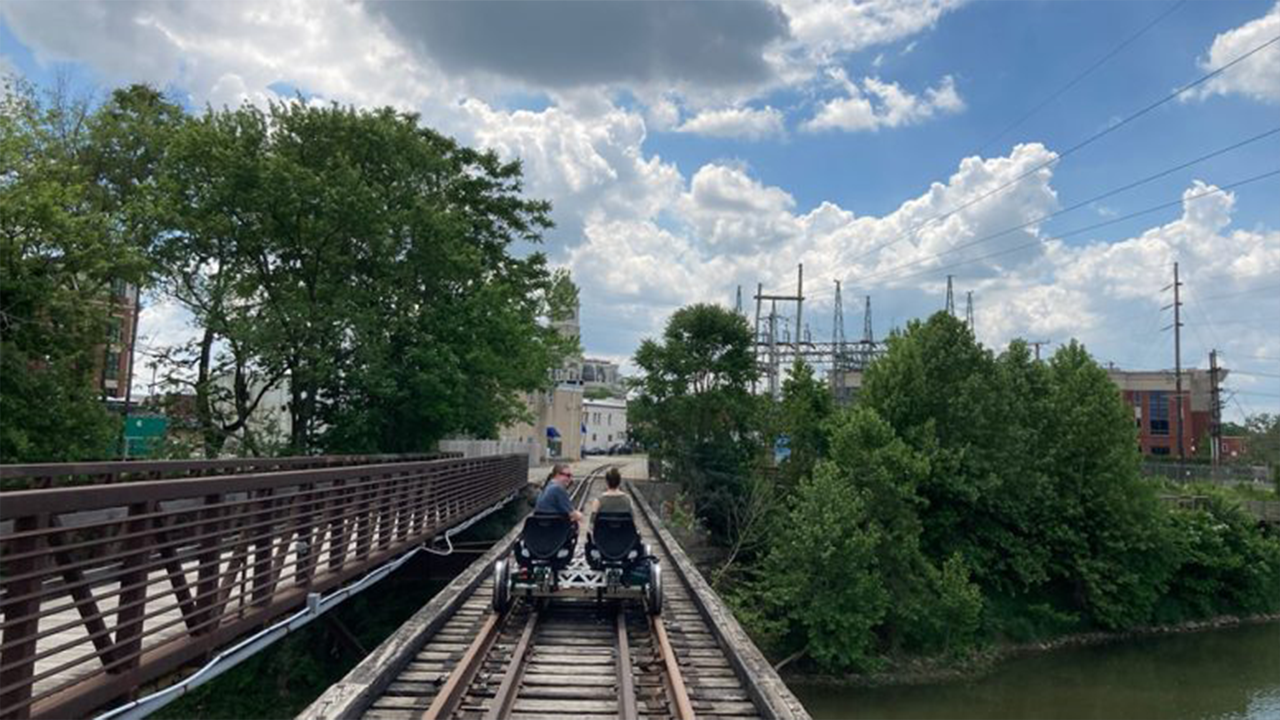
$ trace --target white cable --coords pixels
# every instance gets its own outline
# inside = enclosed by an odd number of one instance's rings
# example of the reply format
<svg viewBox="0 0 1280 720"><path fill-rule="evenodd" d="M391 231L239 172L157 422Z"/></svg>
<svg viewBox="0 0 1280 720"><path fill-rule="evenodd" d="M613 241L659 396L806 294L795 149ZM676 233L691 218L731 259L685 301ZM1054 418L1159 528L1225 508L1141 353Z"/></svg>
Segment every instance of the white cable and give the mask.
<svg viewBox="0 0 1280 720"><path fill-rule="evenodd" d="M308 594L305 608L277 623L260 631L220 653L194 673L178 683L157 692L98 715L94 720L139 720L156 711L190 691L215 678L294 631L308 624L352 596L367 588L400 567L421 550L440 555L452 554L451 536L466 529L504 506L520 494L518 489L497 503L459 525L442 534L449 547L447 552L433 550L424 543L411 549L399 557L378 567L356 582L322 597L317 593ZM430 540L432 544L441 536L437 535Z"/></svg>

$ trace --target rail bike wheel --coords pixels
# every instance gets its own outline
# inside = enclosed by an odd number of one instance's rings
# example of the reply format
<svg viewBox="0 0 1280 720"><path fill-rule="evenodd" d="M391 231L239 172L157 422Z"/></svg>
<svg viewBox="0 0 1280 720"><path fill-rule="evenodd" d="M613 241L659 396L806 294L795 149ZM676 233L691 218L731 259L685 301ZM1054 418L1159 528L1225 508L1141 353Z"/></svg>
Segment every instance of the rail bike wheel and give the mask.
<svg viewBox="0 0 1280 720"><path fill-rule="evenodd" d="M649 579L646 589L646 603L649 614L656 616L661 614L663 601L663 590L661 566L656 562L652 562L650 566Z"/></svg>
<svg viewBox="0 0 1280 720"><path fill-rule="evenodd" d="M493 610L499 614L507 612L511 605L511 573L509 559L500 559L495 562L493 573Z"/></svg>

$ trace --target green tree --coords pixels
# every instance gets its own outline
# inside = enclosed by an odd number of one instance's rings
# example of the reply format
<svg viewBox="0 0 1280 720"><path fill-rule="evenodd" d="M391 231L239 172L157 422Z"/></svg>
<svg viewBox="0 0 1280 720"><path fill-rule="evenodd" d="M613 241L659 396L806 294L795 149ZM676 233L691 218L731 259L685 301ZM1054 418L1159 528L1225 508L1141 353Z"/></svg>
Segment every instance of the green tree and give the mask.
<svg viewBox="0 0 1280 720"><path fill-rule="evenodd" d="M806 654L827 670L870 669L878 665L875 629L883 620L893 600L880 577L877 550L883 541L879 526L869 521L872 501L867 492L856 488L837 465L824 463L800 482L789 516L772 549L761 565L761 588L750 596L756 622L750 622L779 651Z"/></svg>
<svg viewBox="0 0 1280 720"><path fill-rule="evenodd" d="M750 328L742 317L716 305L698 304L677 310L668 321L661 342L646 338L636 353L635 361L642 374L636 381L640 396L628 406L632 433L654 457L661 461L671 477L678 478L697 513L717 540L724 542L732 538L734 507L747 495L743 486L760 452L759 424L759 399L749 391L757 375Z"/></svg>
<svg viewBox="0 0 1280 720"><path fill-rule="evenodd" d="M0 188L0 396L0 460L8 462L74 460L107 457L115 451L119 422L104 409L95 379L105 357L110 315L119 283L143 284L149 267L144 253L157 230L143 221L148 215L142 188L152 181L154 134L146 129L169 108L159 97L132 89L118 91L94 111L86 100L72 98L62 85L42 97L21 81L8 80L0 106L0 165L6 169Z"/></svg>
<svg viewBox="0 0 1280 720"><path fill-rule="evenodd" d="M1140 479L1135 431L1131 414L1105 371L1090 357L1083 346L1074 341L1060 348L1048 363L1053 442L1047 446L1054 487L1055 524L1049 530L1047 541L1052 551L1050 572L1058 582L1064 582L1077 605L1087 610L1093 620L1106 628L1131 627L1148 621L1176 561L1168 551L1171 545L1165 514L1158 508L1153 486Z"/></svg>
<svg viewBox="0 0 1280 720"><path fill-rule="evenodd" d="M863 402L876 411L906 443L929 459L930 472L918 490L928 505L922 540L923 552L936 563L958 552L976 578L987 588L1013 594L1044 578L1044 552L1036 544L1035 503L1040 485L1034 461L1026 457L1038 449L1024 443L1042 434L1031 421L1040 422L1035 399L1028 396L1043 382L1026 357L1024 347L998 362L991 352L981 347L963 323L946 313L937 313L925 322L911 322L905 332L889 337L888 352L867 370L862 395Z"/></svg>
<svg viewBox="0 0 1280 720"><path fill-rule="evenodd" d="M905 443L870 408L860 405L839 416L830 426L830 457L818 463L812 474L802 478L787 521L780 525L777 540L738 605L752 607L746 614L748 624L779 650L807 654L827 670L874 668L879 655L904 649L925 652L960 651L973 645L983 607L981 590L970 581L968 568L957 554L933 564L921 551L923 501L916 490L929 473L928 459Z"/></svg>
<svg viewBox="0 0 1280 720"><path fill-rule="evenodd" d="M235 376L226 421L214 416L215 398L205 398L202 421L214 442L241 422L265 387L287 381L293 451L402 452L428 449L448 431L487 435L522 412L517 392L543 387L548 372L573 345L542 321L563 310L552 294L553 278L539 252L518 258L508 251L515 242L536 243L549 224L547 203L523 199L520 164L467 148L419 124L416 116L387 109L372 111L288 102L262 110L249 106L207 114L184 127L165 166L164 188L173 229L160 249L177 294L200 318L205 333L185 360L196 368L197 391L212 395L211 382L221 373Z"/></svg>
<svg viewBox="0 0 1280 720"><path fill-rule="evenodd" d="M1172 550L1178 565L1169 582L1167 593L1159 600L1155 619L1160 622L1179 622L1227 613L1246 614L1273 612L1280 607L1280 539L1269 537L1258 531L1255 520L1232 501L1219 494L1213 494L1205 506L1194 509L1177 509L1172 512Z"/></svg>
<svg viewBox="0 0 1280 720"><path fill-rule="evenodd" d="M1262 413L1246 417L1243 429L1246 461L1257 464L1263 464L1275 468L1280 467L1280 414Z"/></svg>
<svg viewBox="0 0 1280 720"><path fill-rule="evenodd" d="M776 409L778 432L787 438L790 453L779 469L785 486L794 487L798 482L799 478L809 474L818 460L827 454L827 423L834 412L831 390L816 377L812 368L805 362L798 360L792 366L790 374L783 382L781 399Z"/></svg>

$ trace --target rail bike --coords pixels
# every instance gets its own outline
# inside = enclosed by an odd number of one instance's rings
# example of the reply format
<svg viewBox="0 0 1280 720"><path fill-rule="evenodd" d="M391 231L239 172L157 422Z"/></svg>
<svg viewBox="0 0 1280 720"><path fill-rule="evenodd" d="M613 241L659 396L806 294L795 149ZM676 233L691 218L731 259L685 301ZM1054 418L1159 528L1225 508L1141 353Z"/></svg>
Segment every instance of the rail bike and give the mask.
<svg viewBox="0 0 1280 720"><path fill-rule="evenodd" d="M579 527L565 516L534 513L526 519L521 536L511 556L495 561L494 572L493 608L500 613L505 612L517 598L539 599L572 597L603 600L634 600L643 602L651 615L661 614L663 599L661 566L641 538L631 512L601 512L596 514L586 546L581 556L575 556Z"/></svg>

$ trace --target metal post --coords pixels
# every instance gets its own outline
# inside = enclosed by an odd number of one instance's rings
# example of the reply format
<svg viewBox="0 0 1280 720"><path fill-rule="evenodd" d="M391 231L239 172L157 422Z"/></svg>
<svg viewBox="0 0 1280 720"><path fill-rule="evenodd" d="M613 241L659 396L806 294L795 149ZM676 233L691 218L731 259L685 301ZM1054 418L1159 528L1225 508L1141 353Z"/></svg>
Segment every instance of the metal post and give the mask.
<svg viewBox="0 0 1280 720"><path fill-rule="evenodd" d="M1174 262L1174 281L1173 285L1174 299L1173 307L1174 311L1175 365L1175 382L1177 425L1177 449L1180 462L1185 460L1183 408L1181 360L1180 351L1180 330L1181 326L1180 317L1180 295L1179 264Z"/></svg>
<svg viewBox="0 0 1280 720"><path fill-rule="evenodd" d="M1221 444L1221 408L1219 384L1219 371L1217 361L1217 354L1216 349L1210 352L1211 411L1210 442L1212 464L1215 468L1220 464Z"/></svg>
<svg viewBox="0 0 1280 720"><path fill-rule="evenodd" d="M802 320L803 294L803 265L799 263L798 268L797 303L796 316L796 335L794 349L799 353L800 334L803 327Z"/></svg>

